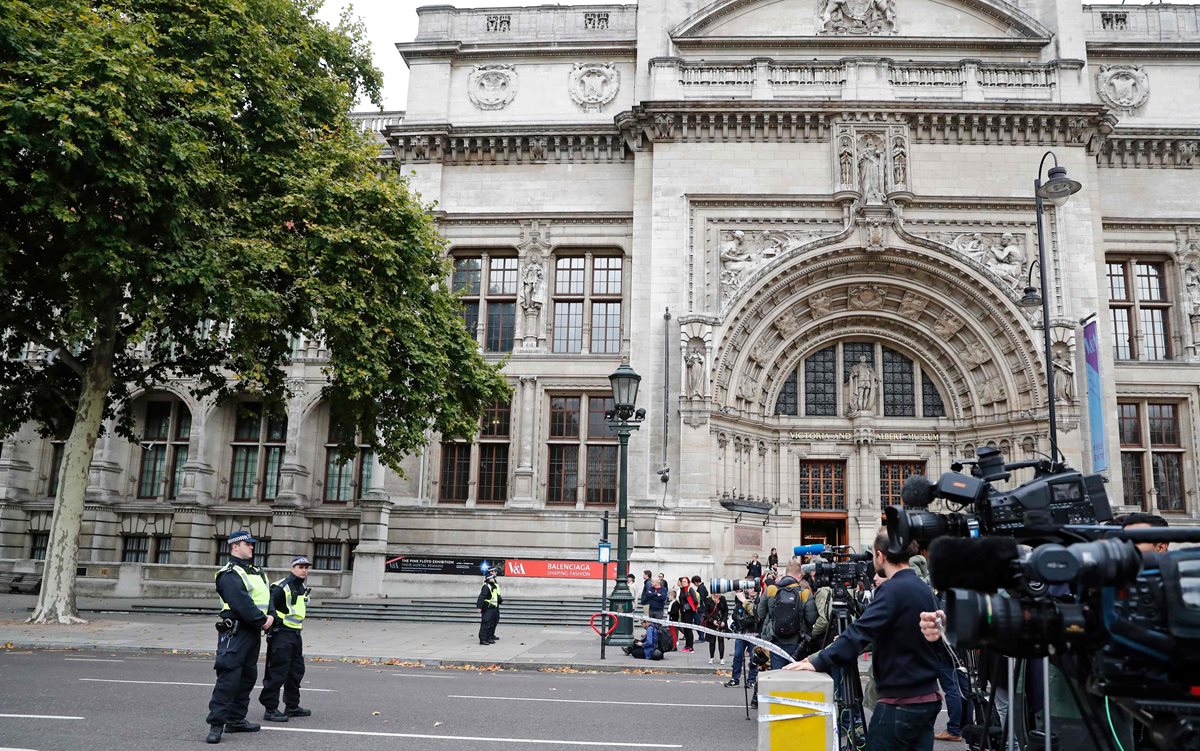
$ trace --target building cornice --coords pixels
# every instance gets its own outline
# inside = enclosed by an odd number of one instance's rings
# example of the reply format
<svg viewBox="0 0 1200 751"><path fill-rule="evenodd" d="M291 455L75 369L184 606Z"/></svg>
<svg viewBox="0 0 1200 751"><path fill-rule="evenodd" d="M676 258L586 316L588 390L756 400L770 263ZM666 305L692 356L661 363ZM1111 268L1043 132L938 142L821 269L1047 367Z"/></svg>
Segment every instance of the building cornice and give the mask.
<svg viewBox="0 0 1200 751"><path fill-rule="evenodd" d="M541 42L537 41L476 44L457 42L426 42L396 43L396 48L406 63L434 60L484 58L488 59L598 56L634 59L637 51L636 39Z"/></svg>
<svg viewBox="0 0 1200 751"><path fill-rule="evenodd" d="M633 212L522 212L518 218L511 213L457 212L434 211L433 216L441 225L465 226L469 225L488 226L512 226L517 227L531 220L543 221L557 225L593 225L597 224L630 225L633 220Z"/></svg>
<svg viewBox="0 0 1200 751"><path fill-rule="evenodd" d="M835 35L818 35L801 37L745 36L672 37L672 42L681 52L694 53L734 49L745 50L790 50L805 52L816 49L827 50L868 50L897 52L915 50L957 50L968 56L979 51L1037 53L1050 43L1050 38L938 37Z"/></svg>
<svg viewBox="0 0 1200 751"><path fill-rule="evenodd" d="M400 164L439 163L450 165L599 163L621 163L632 157L620 132L610 125L547 125L527 126L457 127L446 124L430 124L410 125L403 123L385 130L383 134L395 154L394 161Z"/></svg>
<svg viewBox="0 0 1200 751"><path fill-rule="evenodd" d="M1182 42L1087 42L1086 47L1089 58L1111 58L1116 57L1125 58L1132 57L1140 59L1167 59L1171 58L1186 59L1200 58L1200 43Z"/></svg>
<svg viewBox="0 0 1200 751"><path fill-rule="evenodd" d="M1188 169L1200 166L1200 128L1183 128L1121 127L1108 135L1097 155L1098 166L1104 168L1157 168Z"/></svg>

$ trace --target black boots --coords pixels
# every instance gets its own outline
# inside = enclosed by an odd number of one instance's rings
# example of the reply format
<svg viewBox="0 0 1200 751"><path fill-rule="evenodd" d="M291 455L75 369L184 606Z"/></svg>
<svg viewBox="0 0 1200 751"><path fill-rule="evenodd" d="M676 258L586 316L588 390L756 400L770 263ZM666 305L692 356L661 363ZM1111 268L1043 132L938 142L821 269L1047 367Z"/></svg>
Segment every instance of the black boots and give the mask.
<svg viewBox="0 0 1200 751"><path fill-rule="evenodd" d="M286 709L285 713L287 717L307 717L312 715L312 711L298 706L298 707Z"/></svg>
<svg viewBox="0 0 1200 751"><path fill-rule="evenodd" d="M220 742L224 727L223 725L210 725L210 730L206 739L206 742L210 744L216 744Z"/></svg>
<svg viewBox="0 0 1200 751"><path fill-rule="evenodd" d="M252 723L244 719L234 723L227 723L224 730L229 733L248 732L258 732L262 727L258 724Z"/></svg>
<svg viewBox="0 0 1200 751"><path fill-rule="evenodd" d="M275 722L287 722L289 718L287 714L278 711L278 709L269 709L265 711L263 719L266 721Z"/></svg>

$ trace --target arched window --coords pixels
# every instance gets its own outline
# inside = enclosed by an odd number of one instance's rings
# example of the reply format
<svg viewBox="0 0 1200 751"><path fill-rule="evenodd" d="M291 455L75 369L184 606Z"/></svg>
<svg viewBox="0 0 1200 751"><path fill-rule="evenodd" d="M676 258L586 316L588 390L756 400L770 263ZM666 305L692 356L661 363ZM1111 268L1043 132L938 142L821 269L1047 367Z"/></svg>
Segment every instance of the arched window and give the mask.
<svg viewBox="0 0 1200 751"><path fill-rule="evenodd" d="M137 495L139 499L175 500L183 481L183 467L188 459L188 443L190 438L191 418L189 409L177 398L153 397L145 402L140 445L141 459L138 476Z"/></svg>
<svg viewBox="0 0 1200 751"><path fill-rule="evenodd" d="M845 415L858 406L851 402L856 398L849 393L852 381L862 384L858 398L868 398L871 404L864 408L887 417L945 417L945 407L936 383L907 355L874 342L848 341L829 346L808 355L797 369L787 376L776 402L774 414L788 416L823 417Z"/></svg>

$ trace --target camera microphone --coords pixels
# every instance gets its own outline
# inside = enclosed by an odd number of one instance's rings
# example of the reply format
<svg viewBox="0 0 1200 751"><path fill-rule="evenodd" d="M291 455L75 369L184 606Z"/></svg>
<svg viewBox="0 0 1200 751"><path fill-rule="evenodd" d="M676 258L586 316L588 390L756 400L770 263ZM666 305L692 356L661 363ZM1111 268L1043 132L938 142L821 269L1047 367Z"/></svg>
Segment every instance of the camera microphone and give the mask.
<svg viewBox="0 0 1200 751"><path fill-rule="evenodd" d="M934 494L937 484L920 475L912 475L904 483L901 490L901 497L907 506L927 506L934 500Z"/></svg>
<svg viewBox="0 0 1200 751"><path fill-rule="evenodd" d="M811 544L805 545L794 546L793 551L793 556L812 555L820 555L826 551L826 546L823 544Z"/></svg>
<svg viewBox="0 0 1200 751"><path fill-rule="evenodd" d="M993 592L1013 585L1015 580L1014 562L1020 556L1015 538L1001 536L974 538L939 537L932 542L929 549L930 576L932 585L937 589L943 591L954 588Z"/></svg>

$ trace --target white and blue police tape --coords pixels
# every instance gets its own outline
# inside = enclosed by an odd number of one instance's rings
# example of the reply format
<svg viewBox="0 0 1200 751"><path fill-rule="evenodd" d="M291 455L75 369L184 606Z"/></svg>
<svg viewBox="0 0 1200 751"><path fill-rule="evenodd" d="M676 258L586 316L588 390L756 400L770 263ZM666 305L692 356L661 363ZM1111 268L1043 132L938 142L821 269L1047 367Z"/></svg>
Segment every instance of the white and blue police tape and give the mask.
<svg viewBox="0 0 1200 751"><path fill-rule="evenodd" d="M809 713L799 714L763 715L758 717L758 722L772 722L776 721L831 716L835 715L836 709L834 705L791 698L760 694L758 698L760 703L772 704L813 710Z"/></svg>
<svg viewBox="0 0 1200 751"><path fill-rule="evenodd" d="M782 648L772 643L750 635L716 630L701 626L681 622L650 618L638 613L625 613L610 611L601 611L601 615L624 617L647 622L666 627L672 627L697 631L723 638L738 639L762 648L783 658L790 664L796 660Z"/></svg>

